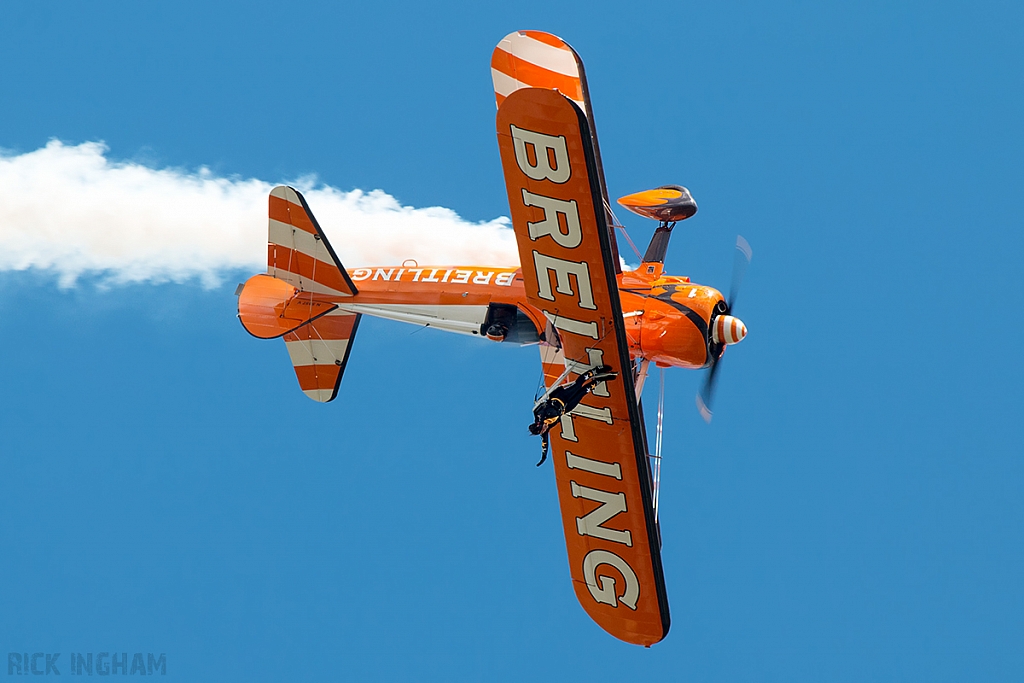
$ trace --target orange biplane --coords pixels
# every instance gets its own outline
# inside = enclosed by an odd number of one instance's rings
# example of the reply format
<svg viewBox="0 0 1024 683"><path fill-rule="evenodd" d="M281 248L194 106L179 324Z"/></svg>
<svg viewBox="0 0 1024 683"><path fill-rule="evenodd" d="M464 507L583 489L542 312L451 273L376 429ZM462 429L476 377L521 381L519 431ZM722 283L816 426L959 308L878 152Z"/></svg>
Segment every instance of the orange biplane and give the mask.
<svg viewBox="0 0 1024 683"><path fill-rule="evenodd" d="M724 348L743 339L747 328L731 314L736 288L751 253L740 237L732 293L727 301L718 290L663 273L663 261L674 224L695 214L698 207L685 187L667 186L621 198L621 206L660 223L638 269L621 270L614 230L617 226L608 201L582 62L570 46L550 33L525 31L511 34L499 43L490 61L497 104L497 135L521 266L392 266L345 269L299 191L281 185L269 195L268 273L252 276L239 291L238 312L245 329L258 338L283 337L304 394L323 403L336 396L361 315L365 314L515 344L539 344L547 391L538 404L586 374L589 384L581 399L550 420L548 429L573 585L582 607L607 632L627 642L648 646L665 637L671 621L661 562L657 505L661 423L660 406L655 454L650 454L639 397L651 362L660 367L709 368L708 376L697 403L709 420L711 391Z"/></svg>

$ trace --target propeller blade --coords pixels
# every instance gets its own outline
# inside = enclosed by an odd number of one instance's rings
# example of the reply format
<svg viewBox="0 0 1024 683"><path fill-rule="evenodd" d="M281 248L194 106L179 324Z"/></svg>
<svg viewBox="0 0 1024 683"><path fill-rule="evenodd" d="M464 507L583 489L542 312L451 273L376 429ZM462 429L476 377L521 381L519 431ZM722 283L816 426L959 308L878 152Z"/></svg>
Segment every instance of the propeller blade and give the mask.
<svg viewBox="0 0 1024 683"><path fill-rule="evenodd" d="M729 296L727 302L730 312L732 311L743 277L752 257L752 251L750 246L746 239L739 235L737 235L736 251L734 255L734 265Z"/></svg>
<svg viewBox="0 0 1024 683"><path fill-rule="evenodd" d="M728 313L732 314L739 288L746 270L752 258L752 250L746 239L739 235L737 237L731 286L727 301ZM696 404L701 415L706 422L710 423L713 415L711 407L718 372L722 359L722 354L713 360L705 379L704 383L696 398ZM725 347L721 348L723 355Z"/></svg>
<svg viewBox="0 0 1024 683"><path fill-rule="evenodd" d="M706 422L710 423L713 413L711 409L712 401L718 369L721 363L721 356L712 363L706 376L705 381L696 399L697 406L701 415Z"/></svg>

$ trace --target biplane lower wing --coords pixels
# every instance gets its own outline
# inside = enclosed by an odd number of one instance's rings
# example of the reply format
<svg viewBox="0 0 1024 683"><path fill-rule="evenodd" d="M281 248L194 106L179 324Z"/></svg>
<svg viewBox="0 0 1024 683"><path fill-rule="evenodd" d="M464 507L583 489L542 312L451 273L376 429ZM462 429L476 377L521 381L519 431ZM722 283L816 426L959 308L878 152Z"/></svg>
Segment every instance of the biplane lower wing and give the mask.
<svg viewBox="0 0 1024 683"><path fill-rule="evenodd" d="M668 632L670 620L652 501L650 476L608 231L602 204L603 193L587 118L577 105L554 90L529 88L515 90L502 103L497 114L497 133L528 303L542 312L557 333L566 365L577 375L589 367L606 364L619 373L618 378L602 383L551 431L551 445L573 587L582 606L601 627L623 641L648 646L661 640ZM549 352L544 368L553 372L557 354Z"/></svg>

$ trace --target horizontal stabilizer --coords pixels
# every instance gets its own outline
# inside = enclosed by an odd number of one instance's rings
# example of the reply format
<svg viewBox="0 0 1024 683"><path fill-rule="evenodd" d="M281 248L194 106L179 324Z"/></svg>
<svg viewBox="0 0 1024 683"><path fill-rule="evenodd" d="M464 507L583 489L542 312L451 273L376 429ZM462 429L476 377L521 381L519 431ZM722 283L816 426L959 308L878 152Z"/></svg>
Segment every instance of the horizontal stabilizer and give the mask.
<svg viewBox="0 0 1024 683"><path fill-rule="evenodd" d="M266 275L259 274L252 277L246 282L239 295L238 308L238 315L245 329L254 336L265 339L280 337L337 308L336 304L314 300L311 293L300 292L296 287L282 280Z"/></svg>
<svg viewBox="0 0 1024 683"><path fill-rule="evenodd" d="M338 310L319 318L286 335L284 339L302 391L310 398L319 402L329 402L336 397L351 348L351 342L357 330L360 315Z"/></svg>

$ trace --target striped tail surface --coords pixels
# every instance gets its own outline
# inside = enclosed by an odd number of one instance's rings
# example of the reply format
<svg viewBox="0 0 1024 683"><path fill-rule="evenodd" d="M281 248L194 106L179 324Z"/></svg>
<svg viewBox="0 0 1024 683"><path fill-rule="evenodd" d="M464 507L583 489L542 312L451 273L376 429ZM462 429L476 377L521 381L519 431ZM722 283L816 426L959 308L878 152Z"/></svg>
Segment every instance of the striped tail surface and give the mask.
<svg viewBox="0 0 1024 683"><path fill-rule="evenodd" d="M337 308L329 298L355 296L358 292L313 215L301 193L288 186L278 186L271 192L269 200L268 263L267 274L256 275L249 279L239 293L239 317L246 330L258 338L283 337L301 389L310 399L326 403L336 397L360 316Z"/></svg>
<svg viewBox="0 0 1024 683"><path fill-rule="evenodd" d="M268 268L267 274L293 285L301 291L327 294L354 296L358 290L345 271L308 206L303 196L295 189L287 186L278 186L272 190L269 201Z"/></svg>
<svg viewBox="0 0 1024 683"><path fill-rule="evenodd" d="M351 348L351 342L355 335L361 315L336 310L315 320L284 336L284 340L301 389L310 398L319 402L329 402L336 397Z"/></svg>

